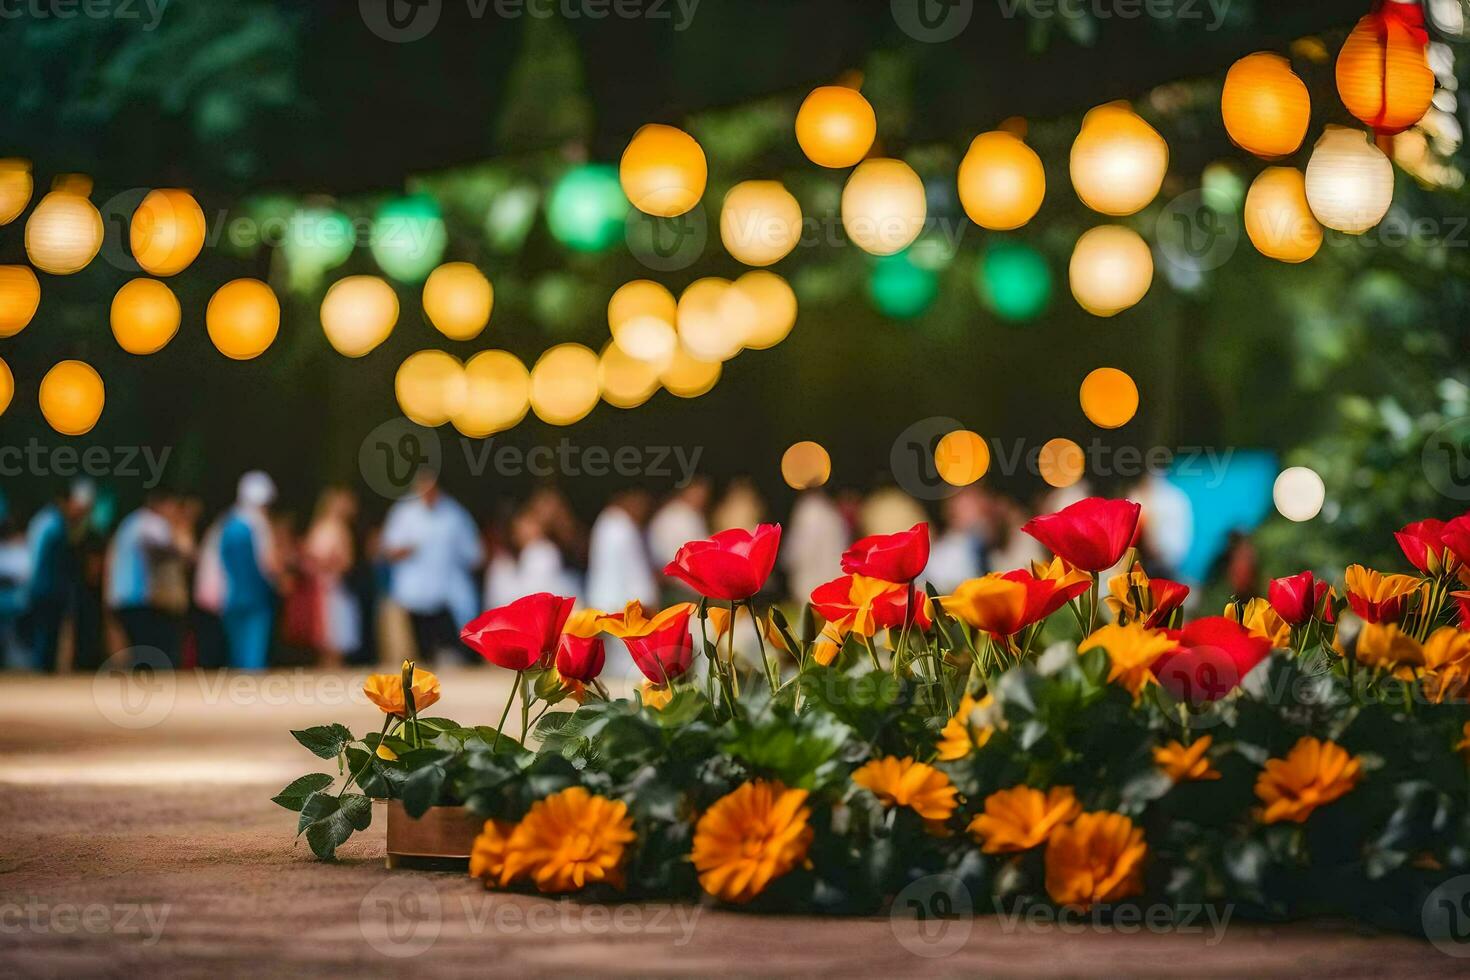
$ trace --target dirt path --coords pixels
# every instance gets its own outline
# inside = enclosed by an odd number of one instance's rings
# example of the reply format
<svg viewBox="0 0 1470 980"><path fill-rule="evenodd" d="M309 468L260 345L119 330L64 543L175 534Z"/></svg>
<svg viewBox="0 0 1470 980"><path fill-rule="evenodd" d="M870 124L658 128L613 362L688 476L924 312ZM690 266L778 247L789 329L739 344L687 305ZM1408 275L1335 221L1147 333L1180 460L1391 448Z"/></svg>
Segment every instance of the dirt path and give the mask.
<svg viewBox="0 0 1470 980"><path fill-rule="evenodd" d="M1184 933L1059 932L1055 926L989 919L945 923L927 932L902 919L820 920L749 916L691 907L586 905L490 894L461 876L384 871L381 821L342 850L339 864L321 865L291 839L294 817L267 798L316 762L289 737L288 729L338 720L360 731L378 717L360 696L361 674L282 673L261 678L185 675L125 691L113 680L0 677L0 976L453 975L547 975L571 969L629 975L827 975L1310 976L1463 976L1463 964L1418 941L1317 924L1271 927L1235 922ZM445 699L434 711L466 721L493 715L506 692L489 672L444 672Z"/></svg>

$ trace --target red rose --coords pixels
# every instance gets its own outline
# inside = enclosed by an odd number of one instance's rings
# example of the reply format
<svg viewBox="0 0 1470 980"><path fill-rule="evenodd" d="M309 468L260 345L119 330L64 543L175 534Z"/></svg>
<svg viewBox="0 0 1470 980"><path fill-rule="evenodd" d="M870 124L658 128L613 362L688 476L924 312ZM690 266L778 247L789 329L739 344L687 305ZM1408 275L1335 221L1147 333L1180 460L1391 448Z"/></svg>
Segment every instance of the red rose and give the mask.
<svg viewBox="0 0 1470 980"><path fill-rule="evenodd" d="M464 627L461 633L461 641L489 661L504 668L518 671L549 662L554 655L560 634L574 604L574 599L538 592L484 613Z"/></svg>
<svg viewBox="0 0 1470 980"><path fill-rule="evenodd" d="M1427 575L1437 574L1446 564L1448 550L1444 538L1446 523L1439 520L1429 519L1408 524L1394 534L1395 538L1409 562L1418 570Z"/></svg>
<svg viewBox="0 0 1470 980"><path fill-rule="evenodd" d="M1450 557L1462 564L1470 564L1470 513L1456 518L1445 524L1441 532L1441 539L1448 555L1445 559L1445 565L1451 564Z"/></svg>
<svg viewBox="0 0 1470 980"><path fill-rule="evenodd" d="M1179 699L1194 703L1214 701L1234 690L1249 671L1269 655L1271 644L1267 638L1253 636L1237 623L1222 616L1199 618L1177 631L1166 631L1167 635L1178 643L1178 647L1155 662L1152 669L1159 682Z"/></svg>
<svg viewBox="0 0 1470 980"><path fill-rule="evenodd" d="M1329 583L1316 580L1312 571L1304 571L1294 575L1273 580L1268 585L1268 601L1276 613L1290 626L1299 626L1313 619L1322 608L1323 600L1331 591ZM1331 613L1330 603L1324 616L1330 621Z"/></svg>
<svg viewBox="0 0 1470 980"><path fill-rule="evenodd" d="M1055 554L1074 566L1086 571L1097 572L1115 565L1134 541L1142 506L1129 500L1113 500L1093 497L1077 502L1055 513L1034 518L1023 525L1022 530L1039 541Z"/></svg>
<svg viewBox="0 0 1470 980"><path fill-rule="evenodd" d="M927 595L918 588L898 585L875 600L872 607L875 624L879 629L902 629L908 610L912 609L912 627L926 633L932 626L932 618L929 611Z"/></svg>
<svg viewBox="0 0 1470 980"><path fill-rule="evenodd" d="M664 574L680 579L706 598L730 601L746 600L759 592L772 572L777 554L781 533L780 524L761 524L752 532L740 528L722 531L707 539L688 542L679 549L674 558L663 570Z"/></svg>
<svg viewBox="0 0 1470 980"><path fill-rule="evenodd" d="M599 676L605 664L605 650L602 638L577 636L570 633L563 633L559 639L555 655L555 667L562 677L588 684Z"/></svg>
<svg viewBox="0 0 1470 980"><path fill-rule="evenodd" d="M1149 579L1149 591L1152 608L1145 620L1145 628L1157 628L1167 623L1173 611L1181 606L1190 593L1190 588L1183 583L1160 578Z"/></svg>
<svg viewBox="0 0 1470 980"><path fill-rule="evenodd" d="M690 669L693 653L693 640L689 627L689 620L696 607L693 603L682 603L671 606L650 617L645 614L640 602L630 602L623 613L604 616L599 621L602 628L611 635L622 639L637 667L654 684L663 685L680 677Z"/></svg>
<svg viewBox="0 0 1470 980"><path fill-rule="evenodd" d="M929 528L927 522L921 522L906 531L890 534L864 537L849 548L841 557L841 567L844 572L896 583L912 582L919 577L928 563L930 551Z"/></svg>

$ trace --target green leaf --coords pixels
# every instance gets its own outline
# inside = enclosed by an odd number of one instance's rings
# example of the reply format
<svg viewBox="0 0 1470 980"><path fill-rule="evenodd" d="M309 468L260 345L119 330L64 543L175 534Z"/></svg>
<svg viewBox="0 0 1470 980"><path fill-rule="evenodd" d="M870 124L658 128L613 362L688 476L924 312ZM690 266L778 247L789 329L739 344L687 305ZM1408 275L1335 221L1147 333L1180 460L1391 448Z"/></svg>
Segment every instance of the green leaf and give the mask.
<svg viewBox="0 0 1470 980"><path fill-rule="evenodd" d="M446 778L446 770L442 765L432 764L414 770L405 781L402 788L402 798L405 809L409 815L416 818L421 816L431 807L437 804Z"/></svg>
<svg viewBox="0 0 1470 980"><path fill-rule="evenodd" d="M278 794L272 798L272 802L293 811L301 811L307 800L312 794L325 789L335 781L333 776L321 773L313 773L301 777L293 781Z"/></svg>
<svg viewBox="0 0 1470 980"><path fill-rule="evenodd" d="M299 835L314 823L334 813L339 807L340 803L337 796L319 791L307 796L300 811L297 834Z"/></svg>
<svg viewBox="0 0 1470 980"><path fill-rule="evenodd" d="M325 726L318 726L298 731L291 732L297 741L320 758L333 759L340 755L354 738L350 730L339 723Z"/></svg>
<svg viewBox="0 0 1470 980"><path fill-rule="evenodd" d="M335 850L350 837L353 832L367 829L371 822L371 802L365 795L348 793L339 799L333 798L334 805L330 812L310 824L306 829L308 843L318 858L331 861L335 856Z"/></svg>

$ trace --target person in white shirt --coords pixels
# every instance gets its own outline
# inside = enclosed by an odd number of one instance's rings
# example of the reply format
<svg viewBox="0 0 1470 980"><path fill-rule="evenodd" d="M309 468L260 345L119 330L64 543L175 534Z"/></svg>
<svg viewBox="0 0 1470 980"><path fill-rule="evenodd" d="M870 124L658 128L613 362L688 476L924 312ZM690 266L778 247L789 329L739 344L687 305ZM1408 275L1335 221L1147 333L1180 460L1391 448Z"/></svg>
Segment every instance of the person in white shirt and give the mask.
<svg viewBox="0 0 1470 980"><path fill-rule="evenodd" d="M706 513L710 502L710 488L708 480L697 476L683 487L675 491L653 516L649 523L648 536L650 554L655 568L663 568L673 560L679 548L688 542L707 538L710 534ZM677 580L667 579L669 590L684 598L690 598L694 593L687 584Z"/></svg>
<svg viewBox="0 0 1470 980"><path fill-rule="evenodd" d="M156 652L164 658L161 662L144 661L156 667L168 664L177 667L179 662L179 624L176 616L161 606L157 574L162 562L177 550L174 529L165 513L173 503L165 494L155 491L150 493L144 505L131 513L120 522L107 551L105 599L126 636L129 648Z"/></svg>
<svg viewBox="0 0 1470 980"><path fill-rule="evenodd" d="M599 515L592 527L589 548L586 600L591 607L607 611L621 610L629 601L637 600L650 609L658 603L659 590L645 545L641 526L650 508L647 492L633 488L617 494Z"/></svg>
<svg viewBox="0 0 1470 980"><path fill-rule="evenodd" d="M782 565L786 572L790 595L798 605L804 605L815 588L840 574L840 557L852 542L848 525L837 505L823 489L811 489L801 493L793 507L789 527L784 531L781 552Z"/></svg>
<svg viewBox="0 0 1470 980"><path fill-rule="evenodd" d="M933 542L929 561L922 578L942 594L949 594L964 581L980 576L991 570L988 566L988 548L992 535L989 523L989 504L983 491L972 485L959 489L943 503L945 530Z"/></svg>
<svg viewBox="0 0 1470 980"><path fill-rule="evenodd" d="M419 657L429 663L444 648L459 649L458 631L473 615L473 608L466 610L466 596L472 606L477 592L472 574L485 560L476 524L466 510L440 489L437 474L425 468L415 479L414 493L396 502L388 512L382 537L383 556L390 564L390 597L409 614Z"/></svg>

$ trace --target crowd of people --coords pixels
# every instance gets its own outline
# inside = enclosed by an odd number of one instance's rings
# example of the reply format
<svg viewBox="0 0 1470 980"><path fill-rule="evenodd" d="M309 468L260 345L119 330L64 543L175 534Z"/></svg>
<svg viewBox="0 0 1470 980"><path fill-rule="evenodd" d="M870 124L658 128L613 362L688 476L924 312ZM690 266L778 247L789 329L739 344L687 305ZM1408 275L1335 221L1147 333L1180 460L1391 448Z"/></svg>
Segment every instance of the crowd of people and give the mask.
<svg viewBox="0 0 1470 980"><path fill-rule="evenodd" d="M80 482L37 510L24 525L8 514L0 522L0 665L46 672L95 668L115 656L135 665L263 670L270 667L392 663L406 657L476 660L458 640L459 629L480 611L538 591L575 596L583 606L612 611L636 600L648 607L694 598L684 585L660 572L681 545L723 529L778 519L785 526L781 558L768 598L800 606L829 577L852 540L938 518L926 579L943 592L980 573L1018 568L1044 556L1035 540L1019 530L1032 513L1054 510L1088 494L1082 485L1050 493L1031 507L974 485L939 501L935 515L894 486L866 493L812 489L798 494L788 515L772 515L752 482L736 478L716 497L711 480L699 476L660 499L637 487L615 492L587 528L556 486L544 486L484 526L428 470L419 474L412 492L390 506L381 522L365 526L355 492L339 486L324 490L304 527L278 508L276 483L257 470L241 477L233 505L207 522L199 499L158 489L105 532L93 518L95 488ZM1177 521L1152 529L1152 568L1167 568L1182 553ZM1154 494L1153 512L1169 511L1167 485L1134 487L1134 498Z"/></svg>

